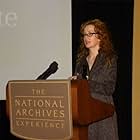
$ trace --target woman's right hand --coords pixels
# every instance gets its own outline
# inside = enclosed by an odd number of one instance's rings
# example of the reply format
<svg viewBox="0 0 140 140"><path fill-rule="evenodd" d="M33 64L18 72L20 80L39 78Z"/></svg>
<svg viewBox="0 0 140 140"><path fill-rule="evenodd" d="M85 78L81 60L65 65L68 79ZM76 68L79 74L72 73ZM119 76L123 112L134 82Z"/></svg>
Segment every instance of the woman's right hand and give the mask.
<svg viewBox="0 0 140 140"><path fill-rule="evenodd" d="M79 75L79 73L77 73L77 74L70 77L67 79L73 80L77 80Z"/></svg>
<svg viewBox="0 0 140 140"><path fill-rule="evenodd" d="M67 79L73 80L76 80L77 78L77 76L72 76Z"/></svg>

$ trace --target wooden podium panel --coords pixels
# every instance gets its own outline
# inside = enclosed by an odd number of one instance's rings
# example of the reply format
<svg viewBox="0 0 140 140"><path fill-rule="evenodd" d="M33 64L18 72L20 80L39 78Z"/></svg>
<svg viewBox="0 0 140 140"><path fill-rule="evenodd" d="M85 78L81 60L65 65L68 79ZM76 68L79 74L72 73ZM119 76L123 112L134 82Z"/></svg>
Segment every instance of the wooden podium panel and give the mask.
<svg viewBox="0 0 140 140"><path fill-rule="evenodd" d="M70 87L71 105L72 111L73 129L73 136L71 140L88 140L88 125L97 121L99 121L108 117L112 116L114 112L114 106L93 98L91 97L89 92L88 81L86 80L73 80L69 82L71 83ZM7 98L6 100L7 114L9 118L9 108L10 106L9 101L9 97L11 93L7 91ZM53 81L54 80L48 81L50 80L38 80L40 81L35 80L31 82L38 82L40 83L45 82L47 81L48 83ZM52 90L58 90L57 86ZM58 81L61 82L61 80ZM56 81L55 79L54 81ZM54 132L55 134L55 131Z"/></svg>
<svg viewBox="0 0 140 140"><path fill-rule="evenodd" d="M13 80L8 82L7 89L7 112L10 122L10 132L17 137L22 139L35 140L63 140L61 139L67 140L72 138L73 134L72 116L71 101L71 81L69 80Z"/></svg>
<svg viewBox="0 0 140 140"><path fill-rule="evenodd" d="M73 136L72 140L88 140L88 125L97 121L99 121L108 117L112 116L114 112L114 106L110 104L105 103L99 100L95 99L90 96L88 83L87 80L72 80L71 83L71 87L72 105L72 109L73 127Z"/></svg>
<svg viewBox="0 0 140 140"><path fill-rule="evenodd" d="M92 98L90 95L89 91L88 82L85 80L73 80L71 81L71 85L72 103L72 113L73 119L76 124L85 125L87 125L94 122L104 119L113 115L114 111L114 106L110 104L108 104L97 99Z"/></svg>

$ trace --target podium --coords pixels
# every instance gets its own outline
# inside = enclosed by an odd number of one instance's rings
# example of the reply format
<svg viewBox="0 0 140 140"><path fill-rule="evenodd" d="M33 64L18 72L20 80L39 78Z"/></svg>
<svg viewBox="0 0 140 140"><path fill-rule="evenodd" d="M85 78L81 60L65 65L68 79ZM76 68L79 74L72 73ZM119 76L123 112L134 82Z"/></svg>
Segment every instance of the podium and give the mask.
<svg viewBox="0 0 140 140"><path fill-rule="evenodd" d="M88 140L88 125L95 122L102 120L113 115L114 111L115 110L113 105L109 104L108 104L97 99L95 99L90 96L88 82L87 80L72 80L70 81L71 85L71 94L71 106L72 110L73 132L73 136L71 140ZM9 92L7 92L6 106L7 110L7 115L9 118L9 109L10 105L9 100ZM42 82L41 80L40 82ZM56 88L55 90L57 90Z"/></svg>
<svg viewBox="0 0 140 140"><path fill-rule="evenodd" d="M88 125L95 122L102 120L113 115L114 111L114 106L110 104L105 103L97 99L95 99L90 96L88 82L85 80L72 80L71 83L72 83L71 85L72 103L72 109L73 127L73 134L74 132L73 139L71 140L88 140Z"/></svg>

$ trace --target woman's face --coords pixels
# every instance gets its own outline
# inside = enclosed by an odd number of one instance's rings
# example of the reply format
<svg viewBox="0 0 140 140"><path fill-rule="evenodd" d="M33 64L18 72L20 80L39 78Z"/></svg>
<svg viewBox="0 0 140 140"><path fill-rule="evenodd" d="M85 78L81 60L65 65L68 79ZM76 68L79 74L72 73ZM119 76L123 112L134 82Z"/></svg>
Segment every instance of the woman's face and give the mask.
<svg viewBox="0 0 140 140"><path fill-rule="evenodd" d="M84 37L83 38L85 46L85 47L90 49L91 48L95 48L95 47L100 45L100 39L98 39L98 35L95 31L94 29L94 25L87 25L84 29L84 34L83 35Z"/></svg>

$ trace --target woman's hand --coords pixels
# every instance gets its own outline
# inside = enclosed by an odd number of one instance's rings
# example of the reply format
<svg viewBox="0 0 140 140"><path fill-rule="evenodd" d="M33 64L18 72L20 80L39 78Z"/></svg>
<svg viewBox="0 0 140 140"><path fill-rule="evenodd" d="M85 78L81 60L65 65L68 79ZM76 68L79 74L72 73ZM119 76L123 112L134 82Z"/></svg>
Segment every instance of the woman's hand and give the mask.
<svg viewBox="0 0 140 140"><path fill-rule="evenodd" d="M77 74L68 78L68 79L73 80L77 80L79 75L79 73L77 73Z"/></svg>
<svg viewBox="0 0 140 140"><path fill-rule="evenodd" d="M73 80L76 80L77 78L77 76L72 76L67 79Z"/></svg>

